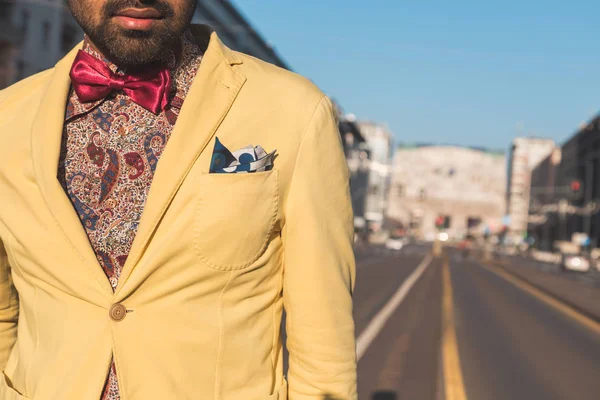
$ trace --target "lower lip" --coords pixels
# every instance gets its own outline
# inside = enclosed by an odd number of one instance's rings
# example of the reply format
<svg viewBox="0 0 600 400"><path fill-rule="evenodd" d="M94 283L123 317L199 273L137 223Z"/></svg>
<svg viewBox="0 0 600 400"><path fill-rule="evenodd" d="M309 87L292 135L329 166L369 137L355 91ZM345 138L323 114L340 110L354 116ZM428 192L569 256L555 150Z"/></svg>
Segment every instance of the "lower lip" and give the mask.
<svg viewBox="0 0 600 400"><path fill-rule="evenodd" d="M151 29L154 24L156 23L157 19L149 18L135 18L124 16L115 16L115 21L122 27L126 29L143 31Z"/></svg>

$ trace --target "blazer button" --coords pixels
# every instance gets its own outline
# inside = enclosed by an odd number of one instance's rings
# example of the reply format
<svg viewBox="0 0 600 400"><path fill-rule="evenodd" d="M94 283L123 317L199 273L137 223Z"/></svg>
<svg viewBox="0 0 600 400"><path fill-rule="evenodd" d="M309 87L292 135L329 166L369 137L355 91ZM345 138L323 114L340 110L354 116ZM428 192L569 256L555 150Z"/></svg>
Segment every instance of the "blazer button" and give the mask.
<svg viewBox="0 0 600 400"><path fill-rule="evenodd" d="M124 319L126 315L126 310L125 306L120 303L117 303L112 305L109 311L110 318L116 321L120 321Z"/></svg>

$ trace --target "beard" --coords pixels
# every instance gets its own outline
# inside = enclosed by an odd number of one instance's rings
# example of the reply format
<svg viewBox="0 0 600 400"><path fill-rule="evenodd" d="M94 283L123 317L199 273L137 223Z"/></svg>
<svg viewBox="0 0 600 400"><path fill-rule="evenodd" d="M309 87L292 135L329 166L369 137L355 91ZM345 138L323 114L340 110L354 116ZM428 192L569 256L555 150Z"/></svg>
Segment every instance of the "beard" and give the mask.
<svg viewBox="0 0 600 400"><path fill-rule="evenodd" d="M196 0L189 0L189 5L184 6L177 12L164 0L147 1L133 0L108 0L99 12L100 23L93 22L93 12L75 6L74 2L79 4L84 3L73 0L69 0L69 6L75 19L91 41L106 58L120 67L129 70L137 70L152 65L166 63L172 50L177 49L181 36L190 24L195 8ZM122 10L129 8L154 8L161 14L162 18L156 21L153 27L146 31L125 29L112 21L112 17Z"/></svg>

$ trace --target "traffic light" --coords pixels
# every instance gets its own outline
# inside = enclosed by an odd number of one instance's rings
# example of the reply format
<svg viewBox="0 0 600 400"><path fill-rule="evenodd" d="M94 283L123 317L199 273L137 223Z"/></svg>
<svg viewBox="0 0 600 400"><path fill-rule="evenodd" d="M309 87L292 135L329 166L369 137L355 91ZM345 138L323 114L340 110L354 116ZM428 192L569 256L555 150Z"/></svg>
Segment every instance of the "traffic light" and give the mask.
<svg viewBox="0 0 600 400"><path fill-rule="evenodd" d="M450 216L439 215L435 220L435 224L437 229L440 230L445 229L449 229L450 227Z"/></svg>
<svg viewBox="0 0 600 400"><path fill-rule="evenodd" d="M435 222L436 228L439 230L443 229L445 224L445 220L444 216L440 215L436 218Z"/></svg>
<svg viewBox="0 0 600 400"><path fill-rule="evenodd" d="M570 195L571 199L576 200L582 197L582 185L581 181L577 179L573 179L570 183Z"/></svg>

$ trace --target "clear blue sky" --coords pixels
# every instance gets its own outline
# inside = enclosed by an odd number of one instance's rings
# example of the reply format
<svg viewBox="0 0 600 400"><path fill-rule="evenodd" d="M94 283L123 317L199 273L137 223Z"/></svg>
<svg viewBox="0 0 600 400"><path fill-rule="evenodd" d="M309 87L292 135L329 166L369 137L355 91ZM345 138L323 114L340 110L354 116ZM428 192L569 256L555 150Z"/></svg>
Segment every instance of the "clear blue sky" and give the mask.
<svg viewBox="0 0 600 400"><path fill-rule="evenodd" d="M293 70L311 79L329 95L339 101L346 112L355 114L360 118L386 122L394 133L397 141L413 142L418 141L454 143L507 149L511 139L518 135L551 137L561 143L576 131L580 123L588 120L600 110L600 1L517 0L465 1L339 0L234 0L236 5L265 38L272 43Z"/></svg>

